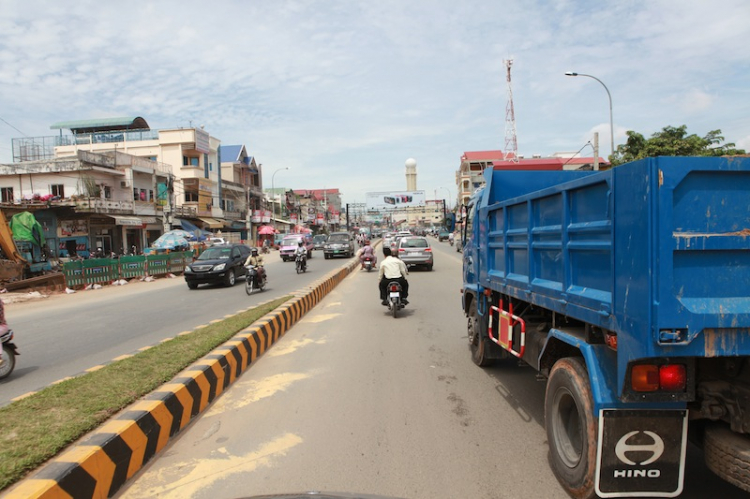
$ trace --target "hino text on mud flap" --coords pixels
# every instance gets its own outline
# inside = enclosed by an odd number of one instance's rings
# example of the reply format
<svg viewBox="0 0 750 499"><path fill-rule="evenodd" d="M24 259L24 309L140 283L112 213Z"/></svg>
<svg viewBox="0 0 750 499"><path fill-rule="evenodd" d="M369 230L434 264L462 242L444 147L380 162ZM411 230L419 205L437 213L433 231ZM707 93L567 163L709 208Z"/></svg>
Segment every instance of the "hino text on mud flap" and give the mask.
<svg viewBox="0 0 750 499"><path fill-rule="evenodd" d="M687 411L673 410L601 410L599 417L599 440L597 456L596 491L602 498L643 496L656 497L674 497L682 493L687 435Z"/></svg>

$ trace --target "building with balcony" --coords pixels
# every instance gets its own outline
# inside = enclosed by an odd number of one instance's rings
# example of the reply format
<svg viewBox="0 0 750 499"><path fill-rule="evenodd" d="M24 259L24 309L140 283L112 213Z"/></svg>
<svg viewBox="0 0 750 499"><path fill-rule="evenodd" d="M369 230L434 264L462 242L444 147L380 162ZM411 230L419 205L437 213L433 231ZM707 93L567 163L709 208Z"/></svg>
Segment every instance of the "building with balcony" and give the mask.
<svg viewBox="0 0 750 499"><path fill-rule="evenodd" d="M57 137L38 137L13 139L14 162L32 159L46 159L70 156L80 151L91 152L115 151L149 159L169 166L173 179L173 197L165 208L169 228L180 226L180 219L186 219L204 229L212 231L238 231L242 240L248 239L247 228L248 204L261 203L262 197L260 165L247 153L245 146L229 146L222 148L220 140L199 127L152 130L141 116L98 120L69 121L54 124L50 128L61 131Z"/></svg>
<svg viewBox="0 0 750 499"><path fill-rule="evenodd" d="M313 228L317 227L321 231L324 227L331 231L337 230L340 223L341 207L341 196L338 188L333 188L329 189L311 189L313 190L300 189L292 191L297 201L296 212L297 218L300 224L305 224Z"/></svg>
<svg viewBox="0 0 750 499"><path fill-rule="evenodd" d="M249 155L244 145L231 145L227 146L220 146L222 198L221 205L224 216L224 228L231 231L240 231L246 234L250 227L250 237L242 237L242 239L257 240L257 224L251 222L250 216L254 211L265 209L265 202L262 185L262 165L256 163L255 158Z"/></svg>
<svg viewBox="0 0 750 499"><path fill-rule="evenodd" d="M140 252L163 233L165 222L165 208L170 204L171 168L165 164L119 152L95 153L79 151L72 156L0 165L0 206L7 218L22 211L31 211L42 226L52 255L66 257L75 253L85 257L94 249L99 248L108 253Z"/></svg>
<svg viewBox="0 0 750 499"><path fill-rule="evenodd" d="M542 157L536 154L531 158L526 158L520 154L516 159L511 153L507 159L503 151L498 150L465 152L461 157L461 162L456 174L456 181L458 192L458 202L462 205L467 205L472 194L485 184L483 173L486 168L517 170L568 170L589 169L601 167L603 169L609 168L610 163L600 157L597 162L594 157L582 157L574 153L556 153L549 157Z"/></svg>

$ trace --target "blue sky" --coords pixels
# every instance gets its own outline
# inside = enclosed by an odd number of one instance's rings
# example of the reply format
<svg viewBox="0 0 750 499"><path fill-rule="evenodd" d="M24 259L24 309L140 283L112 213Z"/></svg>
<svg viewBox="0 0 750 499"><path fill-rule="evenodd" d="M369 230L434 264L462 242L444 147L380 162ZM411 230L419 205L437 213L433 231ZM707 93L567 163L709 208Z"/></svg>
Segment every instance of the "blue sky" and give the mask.
<svg viewBox="0 0 750 499"><path fill-rule="evenodd" d="M605 89L591 78L563 76L567 70L594 75L606 84L612 95L616 145L624 141L627 129L649 136L667 126L687 125L688 132L700 135L720 128L727 141L750 150L750 7L748 0L621 1L461 0L191 1L123 2L0 0L0 162L12 162L12 137L55 135L49 126L58 121L142 115L154 129L202 125L225 144L244 144L263 166L267 188L276 169L275 185L298 189L339 187L345 202L363 202L367 191L405 190L404 161L412 156L418 163L418 188L441 198L456 195L455 174L463 151L504 149L507 93L503 60L513 58L512 78L519 153L527 155L582 150L585 156L593 153L586 145L598 130L602 157L609 154L609 109Z"/></svg>

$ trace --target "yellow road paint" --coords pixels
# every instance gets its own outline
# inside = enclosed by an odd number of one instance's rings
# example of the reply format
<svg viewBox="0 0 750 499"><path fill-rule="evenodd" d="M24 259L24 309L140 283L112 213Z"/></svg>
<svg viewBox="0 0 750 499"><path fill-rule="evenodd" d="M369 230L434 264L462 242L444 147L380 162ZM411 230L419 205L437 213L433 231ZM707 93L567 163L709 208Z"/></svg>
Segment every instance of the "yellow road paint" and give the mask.
<svg viewBox="0 0 750 499"><path fill-rule="evenodd" d="M236 474L253 472L259 468L273 466L273 460L284 456L293 448L303 442L301 437L290 432L262 445L255 451L242 455L231 455L226 448L216 449L208 459L195 459L174 464L164 469L148 472L121 495L121 499L149 497L158 497L162 499L186 499L195 497L217 482Z"/></svg>
<svg viewBox="0 0 750 499"><path fill-rule="evenodd" d="M301 320L300 323L318 323L330 320L337 317L341 315L340 313L335 313L333 314L318 314L310 317L306 317Z"/></svg>
<svg viewBox="0 0 750 499"><path fill-rule="evenodd" d="M307 373L284 373L265 378L261 380L251 380L244 381L240 378L235 385L238 388L226 391L222 397L214 402L214 405L206 412L205 417L209 417L220 414L228 410L236 410L247 406L264 398L270 397L279 392L284 391L295 382L309 378L311 375Z"/></svg>
<svg viewBox="0 0 750 499"><path fill-rule="evenodd" d="M275 347L266 353L267 356L272 357L287 355L296 351L301 348L310 344L316 344L321 345L326 343L326 337L318 340L314 340L307 338L296 340L288 339L274 346Z"/></svg>
<svg viewBox="0 0 750 499"><path fill-rule="evenodd" d="M103 365L97 365L85 370L85 372L94 372L99 370L106 366Z"/></svg>
<svg viewBox="0 0 750 499"><path fill-rule="evenodd" d="M38 392L34 391L31 391L33 392L28 392L26 393L11 399L11 402L15 402L19 400L21 400L34 394ZM56 382L55 383L63 382L62 381L64 380L60 380ZM71 378L66 378L69 379Z"/></svg>
<svg viewBox="0 0 750 499"><path fill-rule="evenodd" d="M123 360L134 356L131 354L126 354L117 357L112 360L114 361L118 361Z"/></svg>

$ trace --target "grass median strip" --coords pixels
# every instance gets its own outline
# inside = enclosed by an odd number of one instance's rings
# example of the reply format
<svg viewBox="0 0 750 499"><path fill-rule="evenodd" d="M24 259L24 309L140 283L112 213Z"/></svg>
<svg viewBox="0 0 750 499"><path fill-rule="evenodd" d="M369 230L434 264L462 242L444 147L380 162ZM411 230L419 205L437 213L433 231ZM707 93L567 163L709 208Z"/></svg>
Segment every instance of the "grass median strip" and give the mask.
<svg viewBox="0 0 750 499"><path fill-rule="evenodd" d="M213 324L198 329L192 334L181 335L135 355L105 366L100 369L46 388L0 409L1 432L0 437L0 490L7 488L81 437L133 402L165 383L194 362L291 298L286 296Z"/></svg>

